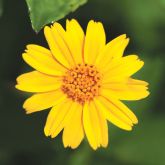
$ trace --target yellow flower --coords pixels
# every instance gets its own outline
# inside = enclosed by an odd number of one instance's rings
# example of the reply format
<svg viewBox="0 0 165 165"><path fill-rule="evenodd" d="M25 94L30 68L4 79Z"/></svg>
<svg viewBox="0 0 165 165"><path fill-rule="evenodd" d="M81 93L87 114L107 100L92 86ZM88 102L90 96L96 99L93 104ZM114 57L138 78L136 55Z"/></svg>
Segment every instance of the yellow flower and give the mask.
<svg viewBox="0 0 165 165"><path fill-rule="evenodd" d="M59 23L55 23L50 27L46 26L44 29L44 33L49 46L50 50L40 46L31 44L26 46L28 47L23 54L23 59L36 70L17 77L17 83L16 88L23 91L35 93L34 95L26 100L23 106L28 114L46 109L52 107L49 113L44 130L46 136L56 137L63 129L63 134L62 136L64 147L77 148L86 134L86 136L90 145L94 150L101 146L105 148L108 144L108 131L107 120L120 128L128 131L132 130L133 125L139 123L133 112L119 100L138 100L147 97L149 93L147 90L147 82L130 78L134 73L141 69L144 63L143 61L139 60L137 55L129 55L123 57L123 53L129 41L125 34L118 37L106 44L106 39L103 25L99 22L90 21L87 26L86 35L76 20L72 19L71 21L66 20L66 29L65 31Z"/></svg>

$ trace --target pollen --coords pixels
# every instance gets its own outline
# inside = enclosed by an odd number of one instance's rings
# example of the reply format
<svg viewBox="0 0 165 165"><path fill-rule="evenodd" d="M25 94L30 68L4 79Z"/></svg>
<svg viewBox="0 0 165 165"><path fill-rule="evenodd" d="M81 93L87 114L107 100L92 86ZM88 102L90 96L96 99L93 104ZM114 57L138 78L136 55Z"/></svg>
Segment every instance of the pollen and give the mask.
<svg viewBox="0 0 165 165"><path fill-rule="evenodd" d="M82 104L84 104L85 101L89 101L93 100L94 97L99 95L99 90L100 86L101 76L94 65L82 64L80 64L66 72L65 76L63 77L63 81L62 90L66 95L67 93L68 98L70 98L74 101L76 101Z"/></svg>

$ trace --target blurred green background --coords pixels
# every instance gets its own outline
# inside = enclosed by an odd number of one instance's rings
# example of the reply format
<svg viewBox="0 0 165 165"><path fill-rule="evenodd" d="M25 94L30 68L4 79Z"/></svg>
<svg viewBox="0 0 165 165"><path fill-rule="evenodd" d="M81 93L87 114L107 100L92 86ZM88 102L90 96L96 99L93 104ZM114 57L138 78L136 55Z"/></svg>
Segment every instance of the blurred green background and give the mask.
<svg viewBox="0 0 165 165"><path fill-rule="evenodd" d="M21 55L25 48L26 44L34 43L47 46L43 35L43 31L37 34L32 30L27 8L25 1L15 0L4 0L4 4L0 0L0 14L2 14L0 20L0 165L49 165L62 164L75 165L124 165L165 165L165 92L164 88L165 84L165 44L164 40L165 36L165 0L109 0L89 0L87 4L81 7L73 13L67 16L67 18L77 18L85 30L87 22L91 19L103 22L107 35L107 41L121 34L125 33L132 39L125 54L136 53L145 61L145 65L143 69L135 75L136 78L143 79L149 82L151 94L148 98L140 101L126 103L131 107L139 119L139 123L132 132L125 132L109 124L109 146L105 149L100 149L93 151L85 140L77 150L64 149L61 140L61 135L54 139L44 137L43 129L48 111L26 115L22 107L22 103L29 95L19 91L14 88L15 80L18 75L27 71L33 70L23 62ZM64 25L65 19L58 21Z"/></svg>

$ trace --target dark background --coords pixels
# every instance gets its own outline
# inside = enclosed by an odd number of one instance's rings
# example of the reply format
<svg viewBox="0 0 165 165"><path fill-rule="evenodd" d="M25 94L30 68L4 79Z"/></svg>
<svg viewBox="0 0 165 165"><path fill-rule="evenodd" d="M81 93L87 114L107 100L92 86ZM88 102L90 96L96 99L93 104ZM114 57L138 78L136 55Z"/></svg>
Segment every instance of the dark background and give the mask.
<svg viewBox="0 0 165 165"><path fill-rule="evenodd" d="M26 115L22 107L23 102L28 96L28 94L18 91L14 88L16 76L32 69L23 62L21 55L24 50L26 45L33 42L47 47L42 30L38 35L32 30L27 8L26 4L24 0L4 0L3 7L3 12L0 19L0 165L53 165L57 164L80 165L147 165L165 165L165 92L164 88L165 84L165 41L165 0L109 0L91 0L85 5L80 8L75 12L67 16L67 18L77 18L85 30L87 22L91 19L103 22L107 35L107 41L121 34L125 33L132 39L125 54L136 53L145 61L145 66L135 77L149 82L151 95L147 98L143 100L134 102L126 102L133 110L139 119L139 123L132 132L126 132L114 127L112 124L109 124L109 146L105 149L100 149L93 151L89 146L85 139L77 150L64 149L62 144L61 135L54 139L44 137L43 129L48 111L36 113L30 115ZM58 21L64 25L65 19Z"/></svg>

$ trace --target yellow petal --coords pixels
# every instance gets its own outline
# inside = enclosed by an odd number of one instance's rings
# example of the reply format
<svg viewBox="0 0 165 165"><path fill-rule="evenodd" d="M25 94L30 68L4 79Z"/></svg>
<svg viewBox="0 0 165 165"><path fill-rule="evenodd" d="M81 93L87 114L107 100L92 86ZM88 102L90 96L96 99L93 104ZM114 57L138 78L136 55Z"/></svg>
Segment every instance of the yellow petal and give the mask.
<svg viewBox="0 0 165 165"><path fill-rule="evenodd" d="M109 108L112 107L111 109L113 109L112 112L114 109L114 115L115 113L118 117L119 116L125 120L125 122L126 122L132 125L132 123L135 124L139 123L138 122L137 118L133 112L125 105L120 101L112 97L110 98L106 98L107 101L109 101Z"/></svg>
<svg viewBox="0 0 165 165"><path fill-rule="evenodd" d="M84 137L84 133L82 119L82 105L81 105L78 103L74 102L74 103L72 107L73 113L68 123L67 122L63 132L63 141L64 147L71 147L73 149L78 147Z"/></svg>
<svg viewBox="0 0 165 165"><path fill-rule="evenodd" d="M132 131L132 122L131 124L130 119L125 116L124 118L124 116L118 109L118 108L106 99L102 97L97 97L99 98L95 98L95 100L94 100L97 107L99 107L103 114L106 119L107 119L112 123L122 129L130 131L131 129Z"/></svg>
<svg viewBox="0 0 165 165"><path fill-rule="evenodd" d="M56 24L55 22L51 28L52 32L52 33L55 38L55 41L58 48L61 53L62 54L63 54L69 63L70 66L74 66L75 64L74 57L73 59L72 53L69 47L67 39L66 32L60 24L56 22ZM56 55L55 56L56 58Z"/></svg>
<svg viewBox="0 0 165 165"><path fill-rule="evenodd" d="M148 83L144 81L132 79L133 78L128 78L124 79L120 81L113 81L106 83L102 83L102 88L107 89L114 91L120 92L125 91L131 90L136 92L137 91L144 91L148 89L147 84L148 86Z"/></svg>
<svg viewBox="0 0 165 165"><path fill-rule="evenodd" d="M74 19L70 20L72 21L67 20L66 25L66 30L67 42L73 57L76 63L77 64L81 64L83 62L83 58L81 57L83 57L84 41L84 33L81 27L78 22Z"/></svg>
<svg viewBox="0 0 165 165"><path fill-rule="evenodd" d="M109 109L110 109L111 113L112 113L116 116L120 118L126 123L131 126L133 126L133 122L132 121L127 115L122 112L119 105L114 104L111 100L112 96L111 98L103 98L105 99L101 98L106 104Z"/></svg>
<svg viewBox="0 0 165 165"><path fill-rule="evenodd" d="M149 94L150 93L146 90L142 91L137 91L137 90L135 91L133 90L119 91L107 89L102 89L101 94L102 95L107 97L108 98L112 96L120 100L139 100L144 98L148 96Z"/></svg>
<svg viewBox="0 0 165 165"><path fill-rule="evenodd" d="M103 147L107 147L108 143L108 127L107 122L104 116L103 115L102 111L101 111L100 107L97 107L95 103L95 107L97 111L98 115L100 128L101 136L101 144Z"/></svg>
<svg viewBox="0 0 165 165"><path fill-rule="evenodd" d="M133 55L129 55L131 56L127 56L116 60L113 60L113 61L109 66L108 70L104 73L103 83L107 82L111 82L112 80L130 77L132 75L142 68L144 64L144 62L139 60L139 59L135 58L138 56Z"/></svg>
<svg viewBox="0 0 165 165"><path fill-rule="evenodd" d="M124 51L127 45L128 45L129 39L127 39L125 34L123 34L109 42L101 51L97 57L95 61L95 65L99 68L105 68L105 70L108 65L109 67L109 64L113 58L118 58L122 57Z"/></svg>
<svg viewBox="0 0 165 165"><path fill-rule="evenodd" d="M148 86L149 84L146 82L142 80L132 79L134 78L129 78L127 84L130 85L144 86Z"/></svg>
<svg viewBox="0 0 165 165"><path fill-rule="evenodd" d="M112 104L118 108L119 109L117 110L121 112L131 120L133 124L137 124L138 122L138 120L134 113L124 104L120 101L116 99L112 98L107 99L110 100Z"/></svg>
<svg viewBox="0 0 165 165"><path fill-rule="evenodd" d="M147 88L148 83L144 81L134 79L130 78L127 79L127 80L116 82L110 82L102 85L101 95L105 96L105 97L109 98L113 97L120 100L138 100L147 97L149 94L148 90L147 92L148 86Z"/></svg>
<svg viewBox="0 0 165 165"><path fill-rule="evenodd" d="M100 116L100 111L97 110L99 109L96 109L94 102L89 102L91 103L85 103L83 111L83 118L84 130L90 145L95 150L102 145L104 147L106 147L108 143L108 131L107 124L105 119L101 114Z"/></svg>
<svg viewBox="0 0 165 165"><path fill-rule="evenodd" d="M52 108L48 116L46 124L44 129L46 137L47 136L51 136L53 138L57 136L65 126L68 121L71 117L73 113L74 112L72 108L73 102L73 101L69 99L64 99L66 100L59 104L58 104Z"/></svg>
<svg viewBox="0 0 165 165"><path fill-rule="evenodd" d="M99 22L90 21L88 24L86 33L84 49L84 57L85 63L92 64L93 64L93 63L98 55L99 55L100 52L105 45L106 41L104 29L102 24Z"/></svg>
<svg viewBox="0 0 165 165"><path fill-rule="evenodd" d="M124 40L121 44L116 52L115 51L114 58L118 58L122 57L126 48L128 44L130 39L128 38Z"/></svg>
<svg viewBox="0 0 165 165"><path fill-rule="evenodd" d="M91 145L91 146L95 151L99 146L99 145L98 141L100 137L98 136L100 136L97 128L95 127L98 126L98 118L94 118L97 116L95 115L96 113L95 109L93 110L90 104L91 103L85 103L83 110L83 120L84 130L90 145Z"/></svg>
<svg viewBox="0 0 165 165"><path fill-rule="evenodd" d="M46 92L58 89L61 87L61 81L59 77L48 76L48 75L40 73L41 72L35 71L34 71L20 75L17 79L17 83L18 83L16 86L17 89L28 92Z"/></svg>
<svg viewBox="0 0 165 165"><path fill-rule="evenodd" d="M24 102L23 107L29 115L29 113L31 113L43 110L49 108L58 104L61 102L63 102L64 99L66 99L66 95L62 94L64 93L59 90L54 91L45 93L34 94L33 96L29 98Z"/></svg>
<svg viewBox="0 0 165 165"><path fill-rule="evenodd" d="M69 67L70 67L69 61L66 56L66 54L63 54L61 51L62 48L59 47L57 39L52 30L50 27L46 26L44 29L44 33L49 46L52 53L55 59L63 65L68 68Z"/></svg>
<svg viewBox="0 0 165 165"><path fill-rule="evenodd" d="M110 65L108 65L105 69L104 67L104 71L107 71L112 70L119 67L125 65L123 64L127 65L127 63L131 63L136 61L137 59L138 61L138 56L136 55L129 55L127 56L126 56L122 58L117 58L119 59L114 58L112 59Z"/></svg>
<svg viewBox="0 0 165 165"><path fill-rule="evenodd" d="M31 66L35 69L46 74L58 76L60 76L64 73L66 69L62 66L56 61L54 60L52 55L50 51L47 49L37 45L28 45L27 48L26 53L23 53L23 59Z"/></svg>

